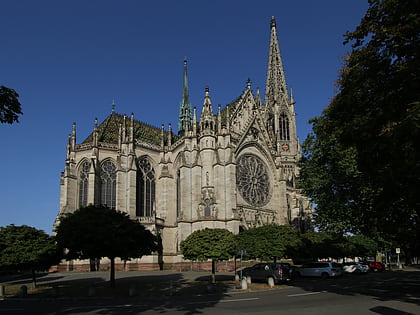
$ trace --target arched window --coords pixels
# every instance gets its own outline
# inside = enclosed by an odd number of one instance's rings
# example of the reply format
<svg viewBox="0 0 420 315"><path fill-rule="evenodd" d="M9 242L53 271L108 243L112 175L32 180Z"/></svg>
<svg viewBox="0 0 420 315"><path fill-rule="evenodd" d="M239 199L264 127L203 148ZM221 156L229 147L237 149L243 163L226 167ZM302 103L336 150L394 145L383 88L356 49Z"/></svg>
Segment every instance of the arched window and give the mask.
<svg viewBox="0 0 420 315"><path fill-rule="evenodd" d="M155 178L154 171L150 163L147 158L143 157L138 162L137 178L136 197L136 216L149 217L153 215L154 206L155 202Z"/></svg>
<svg viewBox="0 0 420 315"><path fill-rule="evenodd" d="M283 140L290 140L289 125L289 120L286 114L284 113L283 112L280 116L280 139Z"/></svg>
<svg viewBox="0 0 420 315"><path fill-rule="evenodd" d="M83 162L80 168L79 177L79 207L83 207L87 206L88 202L88 177L90 168L90 164L88 161L84 161L86 162Z"/></svg>
<svg viewBox="0 0 420 315"><path fill-rule="evenodd" d="M100 205L105 205L113 209L117 208L116 207L116 167L113 162L108 160L104 162L101 166L100 181L100 191L101 189L100 198Z"/></svg>
<svg viewBox="0 0 420 315"><path fill-rule="evenodd" d="M177 197L177 217L180 217L181 213L181 185L180 170L178 170L177 175L176 183Z"/></svg>

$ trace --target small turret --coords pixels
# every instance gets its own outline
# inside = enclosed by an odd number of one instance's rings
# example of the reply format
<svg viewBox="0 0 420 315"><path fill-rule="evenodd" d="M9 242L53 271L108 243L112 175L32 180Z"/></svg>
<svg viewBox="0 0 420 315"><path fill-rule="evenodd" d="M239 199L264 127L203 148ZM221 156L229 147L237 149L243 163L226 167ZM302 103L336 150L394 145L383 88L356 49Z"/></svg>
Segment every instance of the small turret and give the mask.
<svg viewBox="0 0 420 315"><path fill-rule="evenodd" d="M215 129L215 121L213 113L212 108L211 100L209 94L209 88L210 87L206 86L205 91L205 95L204 99L202 112L200 118L200 127L201 132L206 134L211 133L213 133Z"/></svg>

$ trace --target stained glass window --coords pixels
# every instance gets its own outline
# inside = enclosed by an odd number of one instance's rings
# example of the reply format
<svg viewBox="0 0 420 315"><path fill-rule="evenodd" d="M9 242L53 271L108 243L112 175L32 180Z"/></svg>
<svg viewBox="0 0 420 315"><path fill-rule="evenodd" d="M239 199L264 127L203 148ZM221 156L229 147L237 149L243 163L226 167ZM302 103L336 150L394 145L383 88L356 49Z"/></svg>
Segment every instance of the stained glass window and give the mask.
<svg viewBox="0 0 420 315"><path fill-rule="evenodd" d="M268 203L271 197L270 192L270 184L267 169L263 161L255 155L251 154L245 154L240 156L237 162L236 175L236 179L238 190L245 201L254 206L262 206Z"/></svg>
<svg viewBox="0 0 420 315"><path fill-rule="evenodd" d="M151 164L147 158L144 157L138 160L137 180L136 207L136 215L143 217L150 217L153 215L155 200L155 176L154 171Z"/></svg>
<svg viewBox="0 0 420 315"><path fill-rule="evenodd" d="M105 205L113 209L117 208L116 207L116 167L113 162L108 160L104 162L101 166L100 181L101 197L101 205Z"/></svg>
<svg viewBox="0 0 420 315"><path fill-rule="evenodd" d="M88 161L84 161L86 162L83 162L80 168L79 177L79 207L83 207L87 206L88 202L88 177L90 168L90 164Z"/></svg>

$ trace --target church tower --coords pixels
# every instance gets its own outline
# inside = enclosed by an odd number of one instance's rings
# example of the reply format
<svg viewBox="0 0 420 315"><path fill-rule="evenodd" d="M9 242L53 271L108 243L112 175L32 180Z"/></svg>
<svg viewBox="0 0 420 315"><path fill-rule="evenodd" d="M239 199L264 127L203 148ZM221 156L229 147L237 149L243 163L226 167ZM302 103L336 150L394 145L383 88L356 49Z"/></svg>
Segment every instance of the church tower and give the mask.
<svg viewBox="0 0 420 315"><path fill-rule="evenodd" d="M288 91L280 49L279 45L275 19L272 17L270 25L270 40L265 97L265 115L267 128L275 144L275 151L283 156L283 161L295 161L300 158L300 153L299 144L296 133L296 124L294 106L294 101L292 92L290 89L290 97ZM295 173L295 169L292 171Z"/></svg>
<svg viewBox="0 0 420 315"><path fill-rule="evenodd" d="M178 135L181 136L185 135L186 131L190 130L192 125L192 108L189 97L188 85L187 72L187 61L188 60L184 59L183 83L183 88L182 97L179 110L178 131Z"/></svg>

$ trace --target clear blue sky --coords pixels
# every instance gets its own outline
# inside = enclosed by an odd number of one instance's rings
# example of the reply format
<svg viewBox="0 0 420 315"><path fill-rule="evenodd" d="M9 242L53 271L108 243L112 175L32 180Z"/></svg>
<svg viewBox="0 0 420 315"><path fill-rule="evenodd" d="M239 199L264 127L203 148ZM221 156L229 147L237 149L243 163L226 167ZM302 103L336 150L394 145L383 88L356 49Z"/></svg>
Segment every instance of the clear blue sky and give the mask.
<svg viewBox="0 0 420 315"><path fill-rule="evenodd" d="M247 79L251 78L253 90L259 87L264 94L269 40L269 25L271 16L275 16L288 87L293 87L296 104L298 134L302 143L311 129L308 120L320 114L335 93L334 82L344 54L349 48L342 45L344 33L358 25L368 6L367 0L228 1L185 1L83 0L63 1L3 0L0 6L0 84L15 89L20 95L23 113L18 124L0 126L0 226L27 224L51 233L53 221L59 210L59 178L64 168L66 144L73 122L77 122L77 143L81 142L92 132L95 116L102 122L111 111L111 102L115 100L117 113L134 113L135 118L158 127L170 123L176 128L182 89L183 58L187 56L190 94L191 102L201 111L205 86L209 86L213 105L230 103L245 89Z"/></svg>

